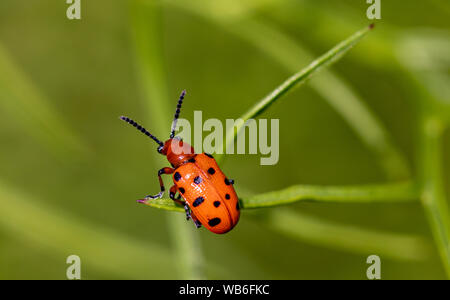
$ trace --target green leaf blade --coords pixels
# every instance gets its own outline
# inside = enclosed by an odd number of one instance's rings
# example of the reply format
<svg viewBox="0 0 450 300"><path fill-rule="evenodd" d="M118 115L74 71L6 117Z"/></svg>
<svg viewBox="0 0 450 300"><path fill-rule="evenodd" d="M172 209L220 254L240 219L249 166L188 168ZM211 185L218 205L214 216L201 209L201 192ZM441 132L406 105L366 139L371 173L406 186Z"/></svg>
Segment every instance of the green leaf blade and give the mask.
<svg viewBox="0 0 450 300"><path fill-rule="evenodd" d="M400 182L402 183L371 185L355 186L326 186L296 185L280 190L256 195L240 199L243 209L270 207L289 204L301 201L328 202L337 203L361 203L384 202L405 202L418 200L419 196L415 185L411 182Z"/></svg>
<svg viewBox="0 0 450 300"><path fill-rule="evenodd" d="M337 61L364 37L373 27L372 25L358 31L347 39L338 44L319 58L315 60L306 67L293 75L286 80L280 85L257 103L240 118L244 121L236 126L236 130L232 130L227 133L225 144L221 146L224 148L232 142L243 128L247 120L258 117L260 115L269 107L294 87L303 84L321 69ZM220 160L222 156L218 156L217 160Z"/></svg>
<svg viewBox="0 0 450 300"><path fill-rule="evenodd" d="M337 203L378 203L409 202L418 201L420 196L416 186L413 182L408 181L396 183L369 185L347 186L328 186L298 185L292 186L278 191L274 191L240 198L241 209L246 209L265 208L291 204L296 202L305 201ZM166 198L161 199L149 199L144 202L148 206L169 211L184 212L183 208L175 204L173 200Z"/></svg>
<svg viewBox="0 0 450 300"><path fill-rule="evenodd" d="M165 0L164 3L204 19L248 43L289 72L296 72L299 66L304 65L313 59L313 55L303 46L297 38L293 38L279 30L267 22L255 17L254 11L256 7L242 1L216 1L199 0L191 1L189 5L184 5L184 1L174 0ZM367 148L375 155L388 180L404 180L410 178L411 172L408 162L404 155L392 141L390 134L380 120L365 103L355 90L334 72L328 69L321 72L321 76L315 76L309 84L343 119ZM385 40L376 39L369 44L371 49L383 42L383 47L377 49L376 53L385 52L391 57L392 49L386 49ZM258 1L258 8L276 4L271 0ZM354 26L346 21L346 27L339 26L339 34ZM375 56L369 56L371 61L377 61ZM223 155L217 155L217 159L222 159ZM314 9L314 5L308 7Z"/></svg>
<svg viewBox="0 0 450 300"><path fill-rule="evenodd" d="M181 207L176 205L174 201L168 198L163 198L159 199L148 199L141 203L154 208L161 209L169 211L181 212L185 212L184 208Z"/></svg>
<svg viewBox="0 0 450 300"><path fill-rule="evenodd" d="M135 53L137 69L144 100L143 102L147 116L152 122L152 127L156 136L162 133L167 134L170 127L170 110L175 109L176 99L171 102L167 91L166 68L164 60L163 37L163 24L161 7L156 3L140 0L132 0L130 9L132 34L134 38ZM173 245L174 255L179 262L177 271L183 279L205 279L202 252L200 248L201 244L195 232L180 222L184 221L176 216L168 215L168 227ZM172 201L168 203L164 201L169 199L160 199L151 202L151 206L172 210L177 210ZM153 151L155 160L158 154ZM169 107L169 103L173 103L174 107Z"/></svg>
<svg viewBox="0 0 450 300"><path fill-rule="evenodd" d="M450 278L450 223L449 208L446 196L444 178L442 144L442 137L445 130L448 126L438 119L431 117L425 117L422 123L422 135L420 160L422 172L421 185L421 201L425 211L435 242L438 251L448 278Z"/></svg>

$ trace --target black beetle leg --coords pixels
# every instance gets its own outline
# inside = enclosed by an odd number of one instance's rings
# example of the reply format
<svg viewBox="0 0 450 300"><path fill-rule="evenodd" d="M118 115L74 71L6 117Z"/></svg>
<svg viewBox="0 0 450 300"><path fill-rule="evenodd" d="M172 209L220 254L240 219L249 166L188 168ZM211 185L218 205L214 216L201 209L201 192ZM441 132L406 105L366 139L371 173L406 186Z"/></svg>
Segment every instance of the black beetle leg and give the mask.
<svg viewBox="0 0 450 300"><path fill-rule="evenodd" d="M166 174L172 174L175 170L175 169L167 167L166 167L164 168L163 168L158 171L158 175L160 186L160 193L156 194L158 195L151 196L153 195L148 195L145 197L146 199L150 198L151 199L155 199L162 198L163 195L165 190L164 183L162 179L161 175Z"/></svg>

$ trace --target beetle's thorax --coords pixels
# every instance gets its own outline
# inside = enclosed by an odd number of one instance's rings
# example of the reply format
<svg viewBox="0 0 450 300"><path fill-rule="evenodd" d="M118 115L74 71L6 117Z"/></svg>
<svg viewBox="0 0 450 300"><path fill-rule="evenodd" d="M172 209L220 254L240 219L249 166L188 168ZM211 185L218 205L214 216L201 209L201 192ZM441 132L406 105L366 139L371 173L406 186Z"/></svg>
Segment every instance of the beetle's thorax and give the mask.
<svg viewBox="0 0 450 300"><path fill-rule="evenodd" d="M160 152L162 154L166 156L168 160L175 169L180 166L188 160L194 157L195 153L193 147L190 145L177 138L173 138L166 141Z"/></svg>

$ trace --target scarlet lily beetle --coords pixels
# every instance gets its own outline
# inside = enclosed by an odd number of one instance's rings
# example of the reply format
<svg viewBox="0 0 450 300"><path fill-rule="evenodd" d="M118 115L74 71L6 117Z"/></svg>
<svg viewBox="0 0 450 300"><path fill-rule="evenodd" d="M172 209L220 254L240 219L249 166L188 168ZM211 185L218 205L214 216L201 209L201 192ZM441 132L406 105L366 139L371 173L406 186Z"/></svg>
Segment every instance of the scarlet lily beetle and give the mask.
<svg viewBox="0 0 450 300"><path fill-rule="evenodd" d="M187 220L192 219L198 229L202 224L209 230L214 233L221 234L226 233L232 229L238 222L240 215L240 209L237 195L233 186L234 181L226 177L219 167L213 156L207 153L195 154L193 147L175 136L176 125L179 117L181 108L186 91L183 91L179 98L171 128L170 137L166 142L162 142L140 125L133 120L127 117L121 116L120 119L132 125L154 141L159 145L157 149L158 153L166 156L172 167L166 167L159 170L158 175L160 186L160 192L154 196L150 195L137 202L144 203L152 199L157 199L162 197L165 191L164 183L161 176L164 174L173 174L174 185L170 188L169 193L170 198L177 203L184 206ZM178 191L178 197L175 196Z"/></svg>

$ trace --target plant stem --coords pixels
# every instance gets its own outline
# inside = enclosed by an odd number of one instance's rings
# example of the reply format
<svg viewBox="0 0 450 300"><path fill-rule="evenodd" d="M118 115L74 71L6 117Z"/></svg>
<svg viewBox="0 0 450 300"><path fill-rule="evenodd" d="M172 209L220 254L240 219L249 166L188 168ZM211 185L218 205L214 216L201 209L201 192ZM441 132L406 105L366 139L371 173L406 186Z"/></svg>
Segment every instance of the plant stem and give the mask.
<svg viewBox="0 0 450 300"><path fill-rule="evenodd" d="M252 118L256 118L266 110L270 106L294 87L305 82L309 79L322 68L335 62L363 38L373 27L369 26L359 31L340 43L320 57L311 63L305 68L296 73L290 77L266 96L255 104L255 105L240 118L244 121L237 125L235 130L234 128L227 133L225 142L222 146L224 152L227 145L231 144L244 126L246 121Z"/></svg>
<svg viewBox="0 0 450 300"><path fill-rule="evenodd" d="M243 198L241 201L243 208L258 208L276 206L302 201L325 202L344 203L348 203L397 202L407 202L416 201L419 197L415 184L411 182L400 182L402 183L358 186L319 186L297 185L279 191L275 191Z"/></svg>
<svg viewBox="0 0 450 300"><path fill-rule="evenodd" d="M170 101L167 93L162 45L161 31L161 14L160 7L157 8L155 3L141 0L132 0L132 15L133 29L137 59L138 69L140 74L141 84L145 92L147 113L152 122L153 129L157 132L168 132L170 125L169 113L170 109L167 104L171 103L176 104L176 101ZM174 246L176 257L179 262L179 276L183 279L203 279L203 262L198 233L193 231L185 225L184 219L177 215L168 215L169 228Z"/></svg>
<svg viewBox="0 0 450 300"><path fill-rule="evenodd" d="M409 181L400 183L356 186L323 186L301 185L292 186L282 190L276 191L240 198L241 209L263 208L284 205L301 201L329 202L338 203L353 203L408 202L417 201L420 196L415 184ZM184 212L183 208L174 204L172 200L164 199L148 200L145 204L152 207L171 211Z"/></svg>
<svg viewBox="0 0 450 300"><path fill-rule="evenodd" d="M247 42L276 62L290 72L296 72L300 66L312 61L314 57L301 44L298 40L290 37L266 22L253 17L251 12L256 7L244 1L233 2L233 6L221 5L224 1L213 2L209 1L194 1L185 6L183 1L175 0L167 0L163 2L205 19ZM385 173L388 180L396 181L410 178L410 169L404 154L391 142L391 136L377 116L367 106L354 89L341 78L328 69L322 71L322 75L315 78L308 84L335 109L358 137L377 158L379 164ZM220 160L222 156L217 155L216 158ZM265 5L258 1L258 5Z"/></svg>
<svg viewBox="0 0 450 300"><path fill-rule="evenodd" d="M425 117L422 122L421 131L421 135L422 141L421 146L421 154L420 158L422 171L422 190L421 201L426 213L436 244L438 250L446 272L450 279L450 262L449 235L450 223L449 225L448 207L445 196L445 191L443 179L441 141L446 125L435 117Z"/></svg>

